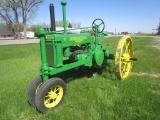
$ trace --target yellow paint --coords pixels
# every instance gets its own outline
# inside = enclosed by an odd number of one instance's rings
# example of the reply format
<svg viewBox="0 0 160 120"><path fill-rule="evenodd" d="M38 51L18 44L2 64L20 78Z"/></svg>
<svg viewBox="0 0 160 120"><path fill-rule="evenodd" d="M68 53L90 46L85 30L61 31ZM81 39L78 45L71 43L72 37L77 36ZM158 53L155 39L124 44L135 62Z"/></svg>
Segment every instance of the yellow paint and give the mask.
<svg viewBox="0 0 160 120"><path fill-rule="evenodd" d="M51 87L49 91L47 92L45 97L44 100L44 105L48 108L52 108L56 106L61 100L63 96L63 90L62 86L56 85L52 87Z"/></svg>
<svg viewBox="0 0 160 120"><path fill-rule="evenodd" d="M52 35L46 35L45 38L47 40L54 40L54 36Z"/></svg>
<svg viewBox="0 0 160 120"><path fill-rule="evenodd" d="M64 38L64 41L66 41L66 38Z"/></svg>
<svg viewBox="0 0 160 120"><path fill-rule="evenodd" d="M86 36L72 36L74 37L70 37L70 41L81 42L84 40L88 39L87 38Z"/></svg>
<svg viewBox="0 0 160 120"><path fill-rule="evenodd" d="M36 94L37 94L39 89L43 83L42 81L37 87L35 93Z"/></svg>
<svg viewBox="0 0 160 120"><path fill-rule="evenodd" d="M127 78L130 74L132 68L133 62L133 61L129 59L132 58L133 58L133 45L132 40L130 36L125 36L123 37L122 37L117 46L116 54L115 57L115 61L116 73L119 78L123 80L123 79Z"/></svg>

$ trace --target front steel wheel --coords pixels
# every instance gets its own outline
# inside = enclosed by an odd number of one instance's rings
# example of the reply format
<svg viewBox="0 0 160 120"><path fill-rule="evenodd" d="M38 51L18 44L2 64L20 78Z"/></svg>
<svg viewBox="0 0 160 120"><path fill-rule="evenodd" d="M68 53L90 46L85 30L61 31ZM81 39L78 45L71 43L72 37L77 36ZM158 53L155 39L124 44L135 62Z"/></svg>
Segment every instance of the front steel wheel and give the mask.
<svg viewBox="0 0 160 120"><path fill-rule="evenodd" d="M36 99L36 104L37 110L43 113L44 113L50 109L54 108L60 105L62 102L64 98L66 91L66 87L65 83L62 79L58 78L52 78L50 79L41 86L37 94Z"/></svg>

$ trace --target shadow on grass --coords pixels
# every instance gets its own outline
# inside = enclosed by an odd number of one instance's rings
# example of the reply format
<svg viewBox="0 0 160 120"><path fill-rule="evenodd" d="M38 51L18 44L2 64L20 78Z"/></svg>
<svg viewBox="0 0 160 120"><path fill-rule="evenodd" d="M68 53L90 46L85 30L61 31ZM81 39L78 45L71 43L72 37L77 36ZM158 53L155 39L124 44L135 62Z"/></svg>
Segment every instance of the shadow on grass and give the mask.
<svg viewBox="0 0 160 120"><path fill-rule="evenodd" d="M88 67L82 66L77 68L76 68L62 72L58 74L51 76L52 77L58 77L62 79L67 83L72 81L78 79L86 77L89 78L93 77L94 74L96 74L103 77L105 79L107 79L116 80L116 79L113 67L111 66L109 66L101 68L93 67Z"/></svg>

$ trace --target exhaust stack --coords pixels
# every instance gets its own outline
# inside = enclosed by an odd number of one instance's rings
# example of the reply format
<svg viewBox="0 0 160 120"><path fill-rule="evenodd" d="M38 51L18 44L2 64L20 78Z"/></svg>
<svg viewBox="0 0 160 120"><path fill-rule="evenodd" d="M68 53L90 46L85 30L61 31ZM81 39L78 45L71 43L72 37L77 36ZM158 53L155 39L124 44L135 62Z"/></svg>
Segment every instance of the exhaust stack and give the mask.
<svg viewBox="0 0 160 120"><path fill-rule="evenodd" d="M50 31L56 31L55 19L54 6L53 4L50 4L50 17L51 23L51 27Z"/></svg>

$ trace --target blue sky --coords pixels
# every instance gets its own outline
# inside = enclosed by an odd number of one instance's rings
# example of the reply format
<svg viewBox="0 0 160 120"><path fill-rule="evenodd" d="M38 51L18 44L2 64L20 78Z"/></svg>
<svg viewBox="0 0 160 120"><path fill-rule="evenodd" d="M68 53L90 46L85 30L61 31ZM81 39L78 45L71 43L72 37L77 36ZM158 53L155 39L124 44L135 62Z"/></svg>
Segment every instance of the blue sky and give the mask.
<svg viewBox="0 0 160 120"><path fill-rule="evenodd" d="M151 29L155 29L158 27L160 16L160 0L66 0L67 2L67 20L71 22L80 22L82 27L92 26L91 25L94 19L99 18L103 19L105 23L106 27L105 30L113 32L116 30L118 32L127 31L131 33L136 32L143 32L147 33L156 32ZM45 2L39 6L39 8L35 19L33 23L41 23L45 22L49 24L50 22L49 3L53 3L55 7L55 16L56 20L62 20L62 8L60 4L61 0L45 0Z"/></svg>

